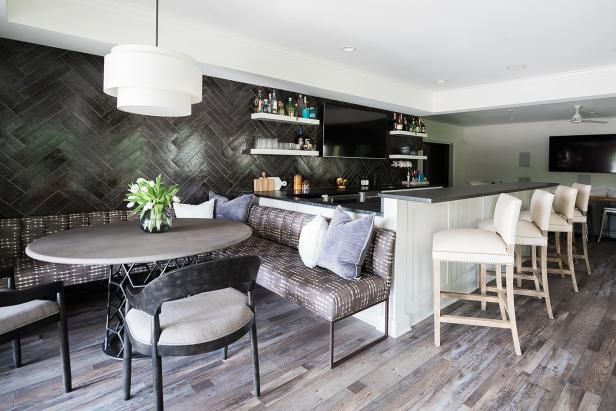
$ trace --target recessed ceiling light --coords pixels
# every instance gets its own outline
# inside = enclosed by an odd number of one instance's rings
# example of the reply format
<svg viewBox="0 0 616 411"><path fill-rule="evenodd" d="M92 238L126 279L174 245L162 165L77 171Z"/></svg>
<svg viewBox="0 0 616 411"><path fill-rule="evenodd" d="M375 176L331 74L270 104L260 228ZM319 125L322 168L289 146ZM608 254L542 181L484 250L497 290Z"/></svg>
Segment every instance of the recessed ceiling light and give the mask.
<svg viewBox="0 0 616 411"><path fill-rule="evenodd" d="M595 114L595 112L594 111L590 111L589 114Z"/></svg>
<svg viewBox="0 0 616 411"><path fill-rule="evenodd" d="M507 112L511 113L515 111L512 109L507 109Z"/></svg>
<svg viewBox="0 0 616 411"><path fill-rule="evenodd" d="M447 80L441 79L437 80L436 79L436 83L441 84L443 84L447 82Z"/></svg>
<svg viewBox="0 0 616 411"><path fill-rule="evenodd" d="M508 65L510 66L506 66L506 69L511 71L515 71L522 70L526 68L526 65Z"/></svg>
<svg viewBox="0 0 616 411"><path fill-rule="evenodd" d="M515 117L509 117L509 120L515 120Z"/></svg>
<svg viewBox="0 0 616 411"><path fill-rule="evenodd" d="M355 51L355 47L350 46L346 46L341 49L345 52L353 52Z"/></svg>

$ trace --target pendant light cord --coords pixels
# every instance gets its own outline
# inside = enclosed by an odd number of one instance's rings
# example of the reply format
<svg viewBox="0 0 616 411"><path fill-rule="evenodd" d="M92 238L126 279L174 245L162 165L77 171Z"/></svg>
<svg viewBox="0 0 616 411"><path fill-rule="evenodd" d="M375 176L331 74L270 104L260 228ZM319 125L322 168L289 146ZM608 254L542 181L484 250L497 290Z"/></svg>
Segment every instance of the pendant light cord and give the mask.
<svg viewBox="0 0 616 411"><path fill-rule="evenodd" d="M155 46L158 47L158 37L159 27L158 29L159 21L159 0L156 0L156 27L155 42Z"/></svg>

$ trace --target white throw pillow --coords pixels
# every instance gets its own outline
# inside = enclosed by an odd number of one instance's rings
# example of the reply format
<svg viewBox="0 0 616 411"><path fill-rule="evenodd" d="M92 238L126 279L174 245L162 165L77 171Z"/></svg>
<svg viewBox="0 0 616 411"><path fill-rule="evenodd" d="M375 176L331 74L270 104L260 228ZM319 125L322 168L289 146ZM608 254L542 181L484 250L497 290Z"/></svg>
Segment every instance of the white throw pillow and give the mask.
<svg viewBox="0 0 616 411"><path fill-rule="evenodd" d="M176 217L177 218L201 218L212 219L214 211L215 199L210 200L205 202L198 205L183 204L179 203L174 203L173 205Z"/></svg>
<svg viewBox="0 0 616 411"><path fill-rule="evenodd" d="M316 216L313 220L306 224L302 229L300 234L298 248L300 256L304 264L308 267L313 268L316 266L317 260L322 248L328 228L328 222L321 216Z"/></svg>

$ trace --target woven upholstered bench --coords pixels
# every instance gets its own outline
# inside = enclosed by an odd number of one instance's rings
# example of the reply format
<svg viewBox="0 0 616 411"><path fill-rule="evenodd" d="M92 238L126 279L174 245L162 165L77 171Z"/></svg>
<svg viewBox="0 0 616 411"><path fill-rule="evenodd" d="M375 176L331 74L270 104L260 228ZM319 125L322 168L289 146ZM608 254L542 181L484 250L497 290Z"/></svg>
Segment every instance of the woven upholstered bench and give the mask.
<svg viewBox="0 0 616 411"><path fill-rule="evenodd" d="M262 261L257 280L258 284L284 298L307 309L330 323L330 364L332 368L387 337L388 331L388 302L392 278L395 241L395 232L376 227L362 271L361 278L357 281L346 280L327 270L319 267L311 268L304 266L297 250L301 228L313 219L314 215L255 205L250 210L248 223L253 231L253 236L246 241L229 248L215 252L212 258L219 258L248 255L259 255ZM381 303L385 303L385 332L383 336L334 361L334 323Z"/></svg>
<svg viewBox="0 0 616 411"><path fill-rule="evenodd" d="M259 255L262 260L257 282L261 286L327 320L330 325L330 367L335 366L387 337L388 331L388 302L392 279L395 236L393 231L376 228L362 271L361 278L357 281L346 280L321 267L309 268L302 263L297 248L302 227L313 219L313 215L273 208L253 205L250 210L248 223L254 234L246 241L230 248L199 257L204 260L247 255ZM14 271L14 286L19 289L61 280L66 286L108 279L108 266L62 265L33 260L24 253L26 246L37 238L60 231L80 227L124 221L128 219L126 210L114 210L32 217L0 219L0 271ZM334 361L334 323L381 303L385 303L385 335Z"/></svg>

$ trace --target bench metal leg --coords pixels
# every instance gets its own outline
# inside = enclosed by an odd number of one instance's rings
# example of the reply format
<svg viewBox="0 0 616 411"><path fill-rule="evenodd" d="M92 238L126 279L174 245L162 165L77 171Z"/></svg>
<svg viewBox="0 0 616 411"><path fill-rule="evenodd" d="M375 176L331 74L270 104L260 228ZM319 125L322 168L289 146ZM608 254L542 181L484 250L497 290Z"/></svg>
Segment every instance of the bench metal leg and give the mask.
<svg viewBox="0 0 616 411"><path fill-rule="evenodd" d="M351 315L330 322L330 342L329 346L330 356L330 368L332 369L375 345L380 342L388 338L388 329L389 307L389 299L379 302L373 305L374 306L378 304L385 303L385 318L384 335L366 344L355 350L348 353L341 358L337 360L334 359L334 352L335 346L334 342L335 330L335 323L350 316ZM367 309L372 307L372 306L365 308ZM353 315L358 313L354 313Z"/></svg>

